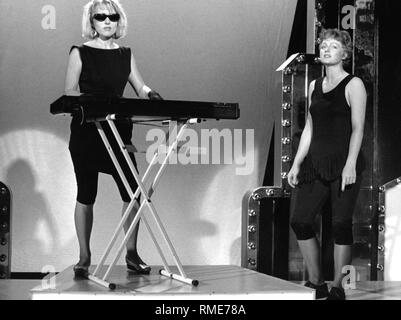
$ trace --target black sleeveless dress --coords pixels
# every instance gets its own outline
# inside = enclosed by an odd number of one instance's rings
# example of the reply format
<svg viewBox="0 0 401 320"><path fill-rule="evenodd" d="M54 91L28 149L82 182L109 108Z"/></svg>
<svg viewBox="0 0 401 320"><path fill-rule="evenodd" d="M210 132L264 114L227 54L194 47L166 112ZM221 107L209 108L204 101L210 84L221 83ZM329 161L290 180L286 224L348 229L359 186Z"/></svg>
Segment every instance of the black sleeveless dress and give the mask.
<svg viewBox="0 0 401 320"><path fill-rule="evenodd" d="M70 53L74 48L78 48L82 63L82 69L79 81L80 92L85 94L122 97L126 85L131 71L131 50L125 47L121 47L116 49L104 50L83 45L81 46L72 46ZM73 115L69 145L70 152L74 162L81 170L93 170L106 173L110 173L114 170L114 166L94 123L86 123L77 115ZM116 124L119 132L125 144L131 144L132 132L132 123L128 122L121 122ZM111 131L106 124L103 127L108 137L111 137Z"/></svg>
<svg viewBox="0 0 401 320"><path fill-rule="evenodd" d="M312 117L313 129L312 139L308 153L301 166L299 177L300 183L309 183L317 179L321 179L327 181L334 181L341 177L348 156L351 136L352 132L351 109L346 99L345 93L345 89L348 83L352 80L353 76L349 75L340 82L336 88L326 93L323 92L323 78L316 79L315 89L312 95L311 100L310 112ZM357 175L360 175L364 169L365 165L362 153L360 152L356 164Z"/></svg>

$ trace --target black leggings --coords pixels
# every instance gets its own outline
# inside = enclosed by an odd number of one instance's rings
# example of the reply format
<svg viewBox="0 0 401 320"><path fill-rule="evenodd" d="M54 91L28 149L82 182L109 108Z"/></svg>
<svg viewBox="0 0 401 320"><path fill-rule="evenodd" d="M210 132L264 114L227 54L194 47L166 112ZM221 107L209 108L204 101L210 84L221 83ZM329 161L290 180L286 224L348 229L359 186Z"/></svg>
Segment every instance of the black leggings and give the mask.
<svg viewBox="0 0 401 320"><path fill-rule="evenodd" d="M77 182L77 200L78 202L86 205L90 205L94 204L96 199L98 186L98 176L99 172L94 170L90 171L75 171L76 178ZM131 198L127 192L124 185L116 171L111 173L117 185L121 198L125 202L130 202Z"/></svg>
<svg viewBox="0 0 401 320"><path fill-rule="evenodd" d="M98 187L98 176L100 172L112 175L116 183L122 200L127 203L131 201L131 199L116 169L112 165L111 160L104 165L98 165L93 161L86 160L81 156L71 153L77 185L77 196L76 200L81 204L90 205L94 204L96 199ZM130 173L128 176L130 186L134 192L137 190L137 184ZM131 155L136 170L138 173L135 158ZM122 167L123 171L127 173L130 169ZM137 200L139 201L141 195L139 195ZM101 167L105 167L102 170Z"/></svg>
<svg viewBox="0 0 401 320"><path fill-rule="evenodd" d="M334 240L337 245L353 245L353 214L356 204L361 184L361 177L358 177L356 183L347 187L343 193L341 190L341 178L331 182L318 179L310 183L302 184L294 190L292 202L292 209L291 226L295 233L298 240L303 241L313 239L316 235L313 228L316 216L329 198L331 202L332 216L332 224Z"/></svg>

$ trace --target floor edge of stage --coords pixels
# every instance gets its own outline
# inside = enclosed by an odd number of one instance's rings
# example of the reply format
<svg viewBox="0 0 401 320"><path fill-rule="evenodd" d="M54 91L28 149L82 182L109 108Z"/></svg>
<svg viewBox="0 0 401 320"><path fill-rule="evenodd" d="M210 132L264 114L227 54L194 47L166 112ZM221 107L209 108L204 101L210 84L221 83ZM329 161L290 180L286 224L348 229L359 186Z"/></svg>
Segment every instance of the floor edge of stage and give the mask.
<svg viewBox="0 0 401 320"><path fill-rule="evenodd" d="M160 267L154 266L150 275L141 275L127 271L126 266L118 265L113 268L108 281L116 284L116 290L108 289L92 281L85 279L74 279L73 271L71 266L53 277L49 277L40 285L31 290L32 300L80 300L84 299L97 300L221 300L313 300L315 296L315 291L297 284L276 278L247 269L236 266L184 266L183 268L188 277L199 281L199 286L194 286L163 276L159 274ZM100 270L100 275L105 273L107 265ZM178 273L175 267L171 267L172 272ZM95 271L93 265L89 272Z"/></svg>

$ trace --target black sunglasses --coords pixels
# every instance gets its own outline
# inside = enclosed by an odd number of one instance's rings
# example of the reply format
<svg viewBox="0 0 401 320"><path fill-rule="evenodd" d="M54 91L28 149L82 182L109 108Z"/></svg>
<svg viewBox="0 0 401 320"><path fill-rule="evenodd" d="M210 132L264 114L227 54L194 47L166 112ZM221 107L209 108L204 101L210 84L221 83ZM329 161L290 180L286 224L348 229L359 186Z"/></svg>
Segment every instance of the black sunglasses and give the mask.
<svg viewBox="0 0 401 320"><path fill-rule="evenodd" d="M117 13L114 14L109 15L103 14L97 14L93 15L93 19L94 19L101 22L105 21L108 17L110 21L114 22L118 22L120 19L120 15Z"/></svg>

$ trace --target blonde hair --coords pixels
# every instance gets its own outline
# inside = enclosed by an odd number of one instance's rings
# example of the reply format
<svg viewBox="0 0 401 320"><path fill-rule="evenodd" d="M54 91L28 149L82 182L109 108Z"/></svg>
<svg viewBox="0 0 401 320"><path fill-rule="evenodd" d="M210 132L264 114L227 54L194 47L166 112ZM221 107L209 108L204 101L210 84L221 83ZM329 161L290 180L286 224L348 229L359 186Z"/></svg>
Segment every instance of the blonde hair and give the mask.
<svg viewBox="0 0 401 320"><path fill-rule="evenodd" d="M353 46L352 39L350 35L347 31L341 31L338 29L323 29L320 35L321 44L324 40L331 39L333 39L340 42L342 45L347 56L344 62L346 64L348 64L351 60L353 53Z"/></svg>
<svg viewBox="0 0 401 320"><path fill-rule="evenodd" d="M124 10L122 6L118 0L92 0L84 6L82 21L82 36L86 39L91 40L97 37L95 30L93 26L93 16L95 9L99 6L105 6L109 11L118 13L120 16L116 32L113 36L113 38L117 39L125 37L127 33L127 17Z"/></svg>

